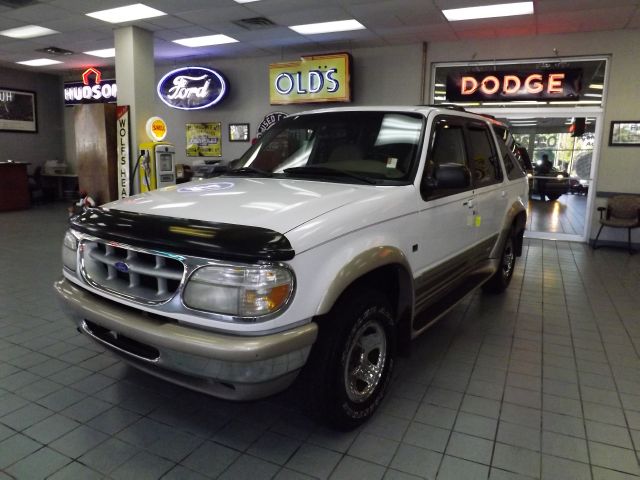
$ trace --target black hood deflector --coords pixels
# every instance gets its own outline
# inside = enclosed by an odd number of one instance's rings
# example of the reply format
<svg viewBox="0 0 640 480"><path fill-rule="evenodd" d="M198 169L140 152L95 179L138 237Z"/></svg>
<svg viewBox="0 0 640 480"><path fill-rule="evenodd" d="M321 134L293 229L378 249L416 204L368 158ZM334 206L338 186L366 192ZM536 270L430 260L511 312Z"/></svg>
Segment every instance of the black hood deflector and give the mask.
<svg viewBox="0 0 640 480"><path fill-rule="evenodd" d="M282 234L265 228L223 223L208 222L163 216L142 214L103 208L92 208L70 219L70 228L101 239L163 252L216 259L251 262L263 260L270 261L285 261L293 258L295 253L287 238Z"/></svg>

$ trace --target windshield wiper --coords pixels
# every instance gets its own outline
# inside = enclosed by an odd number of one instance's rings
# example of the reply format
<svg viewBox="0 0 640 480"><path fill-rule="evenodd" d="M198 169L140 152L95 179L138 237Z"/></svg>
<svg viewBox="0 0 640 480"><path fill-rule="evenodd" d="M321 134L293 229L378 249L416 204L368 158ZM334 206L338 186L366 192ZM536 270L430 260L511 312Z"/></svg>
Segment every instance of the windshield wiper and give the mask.
<svg viewBox="0 0 640 480"><path fill-rule="evenodd" d="M247 167L242 167L229 170L224 175L233 174L238 174L242 175L244 174L255 175L259 175L269 177L273 177L272 173L264 170L249 166L245 166Z"/></svg>
<svg viewBox="0 0 640 480"><path fill-rule="evenodd" d="M294 167L285 169L282 171L287 174L300 175L314 175L337 176L352 178L368 184L375 185L376 182L367 177L346 171L322 166L311 165L309 166Z"/></svg>

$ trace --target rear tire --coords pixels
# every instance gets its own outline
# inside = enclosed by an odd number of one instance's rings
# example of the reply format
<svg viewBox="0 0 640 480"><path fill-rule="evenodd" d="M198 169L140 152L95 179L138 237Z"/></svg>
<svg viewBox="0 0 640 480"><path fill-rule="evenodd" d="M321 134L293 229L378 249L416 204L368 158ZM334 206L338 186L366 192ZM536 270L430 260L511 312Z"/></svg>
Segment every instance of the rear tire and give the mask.
<svg viewBox="0 0 640 480"><path fill-rule="evenodd" d="M306 373L312 383L311 400L316 414L332 428L345 431L354 429L370 418L377 409L385 395L390 381L394 363L395 345L395 327L391 308L384 294L375 291L357 290L345 294L319 326L319 336L308 364Z"/></svg>
<svg viewBox="0 0 640 480"><path fill-rule="evenodd" d="M516 259L515 240L512 232L510 232L503 246L499 267L497 271L493 275L483 286L483 291L496 294L503 292L508 286L512 278Z"/></svg>
<svg viewBox="0 0 640 480"><path fill-rule="evenodd" d="M549 195L551 194L547 194L547 198L548 197L550 201L554 201L558 199L561 196L556 194Z"/></svg>

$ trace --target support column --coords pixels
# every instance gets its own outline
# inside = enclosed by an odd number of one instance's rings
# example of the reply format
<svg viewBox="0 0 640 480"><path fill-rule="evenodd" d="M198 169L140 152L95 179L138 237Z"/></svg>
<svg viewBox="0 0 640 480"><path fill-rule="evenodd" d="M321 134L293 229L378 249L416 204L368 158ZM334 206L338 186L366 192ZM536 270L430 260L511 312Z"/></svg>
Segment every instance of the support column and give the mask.
<svg viewBox="0 0 640 480"><path fill-rule="evenodd" d="M145 130L145 121L155 113L155 69L153 39L153 33L135 26L120 27L114 31L116 54L115 58L118 105L130 105L131 145L131 166L132 170L139 155L138 144L148 140ZM132 194L138 192L136 179L131 178Z"/></svg>

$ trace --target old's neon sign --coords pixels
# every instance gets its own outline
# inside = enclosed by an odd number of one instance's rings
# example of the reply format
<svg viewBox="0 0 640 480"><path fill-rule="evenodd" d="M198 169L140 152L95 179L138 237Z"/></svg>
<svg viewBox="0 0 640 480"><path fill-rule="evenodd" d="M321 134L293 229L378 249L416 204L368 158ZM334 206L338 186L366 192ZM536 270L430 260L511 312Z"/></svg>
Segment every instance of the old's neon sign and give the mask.
<svg viewBox="0 0 640 480"><path fill-rule="evenodd" d="M94 67L90 67L84 71L81 77L83 82L72 82L64 84L65 105L72 105L88 103L105 103L116 102L117 98L117 86L115 80L111 79L107 80L102 79L102 72Z"/></svg>
<svg viewBox="0 0 640 480"><path fill-rule="evenodd" d="M568 69L559 71L515 72L479 72L455 74L451 75L447 78L447 100L459 101L480 100L485 101L497 100L501 101L535 99L579 99L581 88L582 71L577 69Z"/></svg>
<svg viewBox="0 0 640 480"><path fill-rule="evenodd" d="M338 68L331 68L325 71L319 70L310 70L305 78L302 72L297 72L293 73L285 72L278 74L274 82L274 86L278 93L282 95L289 95L295 89L296 94L316 93L320 92L324 88L326 82L326 92L333 93L338 91L340 87L340 83L336 76L338 72Z"/></svg>

